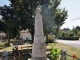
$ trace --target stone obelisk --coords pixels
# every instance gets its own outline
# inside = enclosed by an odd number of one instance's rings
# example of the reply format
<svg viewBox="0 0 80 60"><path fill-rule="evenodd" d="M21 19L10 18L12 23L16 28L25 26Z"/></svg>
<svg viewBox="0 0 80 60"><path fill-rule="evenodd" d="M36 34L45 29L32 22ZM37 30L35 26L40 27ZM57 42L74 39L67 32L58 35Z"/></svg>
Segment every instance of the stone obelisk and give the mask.
<svg viewBox="0 0 80 60"><path fill-rule="evenodd" d="M41 13L40 15L41 9L39 8L36 9L35 23L35 29L34 42L32 46L32 60L47 60L46 55L46 45L44 41L43 28L42 17Z"/></svg>

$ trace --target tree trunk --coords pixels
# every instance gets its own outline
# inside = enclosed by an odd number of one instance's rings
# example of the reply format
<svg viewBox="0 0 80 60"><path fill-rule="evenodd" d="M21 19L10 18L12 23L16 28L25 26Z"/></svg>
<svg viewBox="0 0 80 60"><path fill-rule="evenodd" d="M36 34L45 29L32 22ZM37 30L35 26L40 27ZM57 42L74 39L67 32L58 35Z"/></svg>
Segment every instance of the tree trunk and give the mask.
<svg viewBox="0 0 80 60"><path fill-rule="evenodd" d="M34 35L32 33L32 42L31 43L35 42L34 41Z"/></svg>
<svg viewBox="0 0 80 60"><path fill-rule="evenodd" d="M10 36L8 34L8 46L10 46Z"/></svg>
<svg viewBox="0 0 80 60"><path fill-rule="evenodd" d="M46 34L46 44L48 44L48 34Z"/></svg>
<svg viewBox="0 0 80 60"><path fill-rule="evenodd" d="M59 30L59 26L57 26L56 33L56 38L58 39Z"/></svg>
<svg viewBox="0 0 80 60"><path fill-rule="evenodd" d="M30 29L29 31L31 34L32 39L31 43L35 42L34 41L34 29Z"/></svg>

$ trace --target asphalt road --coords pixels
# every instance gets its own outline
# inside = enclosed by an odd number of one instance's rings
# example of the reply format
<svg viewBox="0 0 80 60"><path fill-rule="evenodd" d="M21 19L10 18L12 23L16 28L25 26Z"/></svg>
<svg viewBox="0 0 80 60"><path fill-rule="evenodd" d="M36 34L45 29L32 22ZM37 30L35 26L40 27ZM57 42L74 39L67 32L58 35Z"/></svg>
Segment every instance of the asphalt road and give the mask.
<svg viewBox="0 0 80 60"><path fill-rule="evenodd" d="M57 42L69 45L73 47L78 48L80 49L80 41L78 40L72 40L74 41L70 40L56 40Z"/></svg>

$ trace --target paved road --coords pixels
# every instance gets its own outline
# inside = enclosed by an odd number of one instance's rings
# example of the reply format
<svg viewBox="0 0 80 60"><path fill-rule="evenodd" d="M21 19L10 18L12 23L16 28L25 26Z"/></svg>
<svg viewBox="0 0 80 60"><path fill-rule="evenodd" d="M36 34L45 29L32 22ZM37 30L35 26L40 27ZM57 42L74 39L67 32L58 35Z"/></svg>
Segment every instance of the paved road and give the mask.
<svg viewBox="0 0 80 60"><path fill-rule="evenodd" d="M70 40L71 41L67 40L57 40L57 42L58 42L69 45L73 47L78 48L80 49L80 41L78 40L74 40L76 41L72 40L74 41Z"/></svg>

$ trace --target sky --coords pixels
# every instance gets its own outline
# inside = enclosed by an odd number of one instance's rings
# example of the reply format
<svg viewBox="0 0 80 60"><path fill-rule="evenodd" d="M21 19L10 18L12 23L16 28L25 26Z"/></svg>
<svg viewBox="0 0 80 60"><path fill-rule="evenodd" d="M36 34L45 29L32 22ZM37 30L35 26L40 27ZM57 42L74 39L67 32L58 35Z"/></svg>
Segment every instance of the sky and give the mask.
<svg viewBox="0 0 80 60"><path fill-rule="evenodd" d="M65 8L66 10L68 10L68 19L66 19L65 24L63 24L63 26L61 28L70 28L70 29L73 29L73 25L75 28L76 26L80 26L80 19L77 20L73 20L74 19L80 18L80 0L62 0L60 6L59 6L60 8ZM73 21L72 20L73 20Z"/></svg>
<svg viewBox="0 0 80 60"><path fill-rule="evenodd" d="M73 25L75 28L76 26L80 26L80 19L77 20L73 20L74 19L80 18L80 0L62 0L59 6L60 8L62 8L62 9L65 8L68 11L68 18L65 20L65 23L61 27L62 30L63 28L70 28L70 29L73 29ZM8 0L0 0L0 6L3 6L4 4L9 5L11 3ZM73 20L73 21L72 21Z"/></svg>

